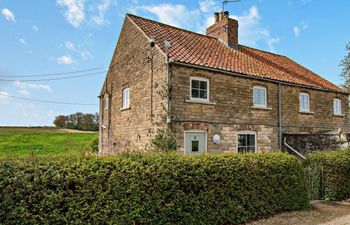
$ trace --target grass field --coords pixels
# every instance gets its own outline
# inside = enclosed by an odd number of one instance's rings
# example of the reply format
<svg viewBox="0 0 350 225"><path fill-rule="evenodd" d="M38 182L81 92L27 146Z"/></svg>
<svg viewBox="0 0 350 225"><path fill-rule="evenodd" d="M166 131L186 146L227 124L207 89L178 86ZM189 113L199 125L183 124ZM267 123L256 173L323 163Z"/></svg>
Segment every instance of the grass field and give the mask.
<svg viewBox="0 0 350 225"><path fill-rule="evenodd" d="M72 130L52 128L37 128L15 127L0 127L0 157L32 156L66 154L82 154L92 151L90 146L93 139L97 138L98 136L97 132L81 132Z"/></svg>

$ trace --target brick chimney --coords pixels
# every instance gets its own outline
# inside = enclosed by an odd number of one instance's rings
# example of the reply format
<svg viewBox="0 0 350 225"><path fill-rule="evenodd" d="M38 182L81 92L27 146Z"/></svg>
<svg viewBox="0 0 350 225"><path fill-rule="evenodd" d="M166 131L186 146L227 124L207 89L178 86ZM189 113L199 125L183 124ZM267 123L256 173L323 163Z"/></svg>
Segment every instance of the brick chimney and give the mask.
<svg viewBox="0 0 350 225"><path fill-rule="evenodd" d="M225 43L230 47L238 48L238 21L229 17L229 12L225 11L226 12L215 13L215 24L207 28L206 33L209 36L214 37L219 39Z"/></svg>

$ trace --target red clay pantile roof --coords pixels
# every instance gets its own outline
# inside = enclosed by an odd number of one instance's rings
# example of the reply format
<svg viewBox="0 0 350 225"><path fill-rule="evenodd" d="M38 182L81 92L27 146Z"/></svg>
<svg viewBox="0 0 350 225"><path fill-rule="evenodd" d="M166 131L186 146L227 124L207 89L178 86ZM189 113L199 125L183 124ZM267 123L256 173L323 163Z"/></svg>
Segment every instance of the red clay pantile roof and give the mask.
<svg viewBox="0 0 350 225"><path fill-rule="evenodd" d="M151 20L128 14L128 16L149 38L154 37L157 44L165 53L164 44L165 40L171 41L172 45L169 51L169 56L171 60L178 62L231 72L279 81L339 92L346 93L344 90L295 62L287 57L255 49L241 45L238 46L238 49L230 48L216 38L210 37L157 22Z"/></svg>

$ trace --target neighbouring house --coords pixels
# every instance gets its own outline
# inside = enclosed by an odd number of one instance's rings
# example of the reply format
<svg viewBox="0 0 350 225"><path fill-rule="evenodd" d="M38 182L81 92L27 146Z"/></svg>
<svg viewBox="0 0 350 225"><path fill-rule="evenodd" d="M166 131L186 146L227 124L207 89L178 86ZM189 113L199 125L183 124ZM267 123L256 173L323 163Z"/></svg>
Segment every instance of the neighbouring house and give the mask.
<svg viewBox="0 0 350 225"><path fill-rule="evenodd" d="M255 152L264 152L281 150L285 146L283 138L289 135L300 135L304 138L324 138L333 132L337 135L348 129L348 93L342 89L285 56L280 55L244 46L239 44L238 21L229 17L229 12L215 13L215 23L206 29L206 36L133 15L127 14L120 35L100 96L100 135L99 148L100 154L112 154L128 151L144 151L159 129L165 127L173 133L176 139L178 152L186 153Z"/></svg>

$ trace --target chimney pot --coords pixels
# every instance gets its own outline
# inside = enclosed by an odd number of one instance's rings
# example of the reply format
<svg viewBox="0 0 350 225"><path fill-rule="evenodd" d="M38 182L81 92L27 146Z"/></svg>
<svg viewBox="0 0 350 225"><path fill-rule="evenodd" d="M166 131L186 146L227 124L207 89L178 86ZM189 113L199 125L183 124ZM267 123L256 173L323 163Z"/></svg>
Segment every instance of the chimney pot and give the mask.
<svg viewBox="0 0 350 225"><path fill-rule="evenodd" d="M225 11L224 14L225 17L229 17L229 12L227 11Z"/></svg>
<svg viewBox="0 0 350 225"><path fill-rule="evenodd" d="M219 13L217 12L215 12L214 16L215 14L215 23L218 22L219 22Z"/></svg>

